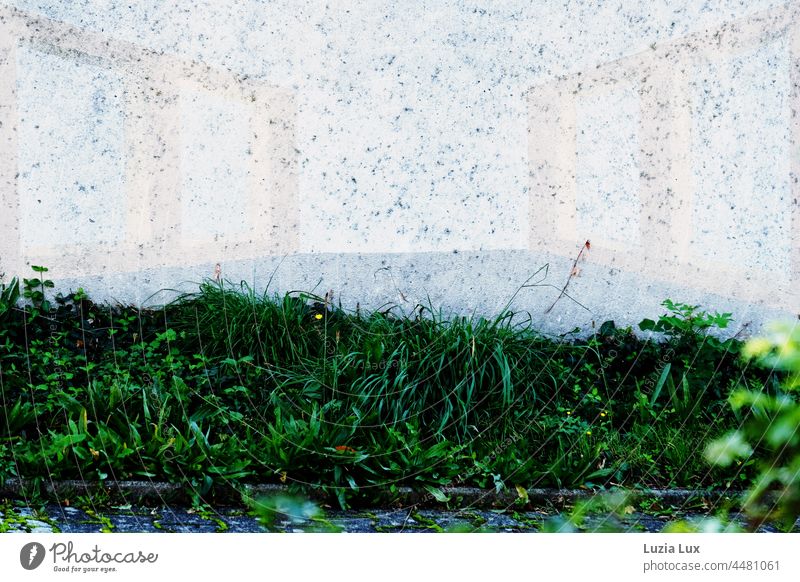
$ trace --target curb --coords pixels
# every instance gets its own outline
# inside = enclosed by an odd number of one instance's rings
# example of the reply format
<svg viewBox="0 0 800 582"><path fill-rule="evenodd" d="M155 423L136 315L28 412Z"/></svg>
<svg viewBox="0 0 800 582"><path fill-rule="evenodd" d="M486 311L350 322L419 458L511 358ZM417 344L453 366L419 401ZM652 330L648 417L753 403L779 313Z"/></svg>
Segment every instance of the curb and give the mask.
<svg viewBox="0 0 800 582"><path fill-rule="evenodd" d="M99 495L126 503L144 504L189 503L196 497L203 503L241 505L243 496L254 498L273 495L298 494L298 489L287 485L269 484L244 484L237 488L229 485L218 487L212 496L193 495L191 487L173 483L144 481L123 481L100 483L87 483L75 480L51 481L37 484L31 480L10 479L0 485L0 497L27 499L37 491L52 499L60 500L82 495L93 496ZM516 491L506 489L499 492L470 487L440 487L436 497L431 493L403 486L383 490L374 495L372 502L355 499L352 504L357 507L393 506L398 507L466 507L486 509L516 505L521 499ZM552 505L557 507L611 493L625 492L633 499L656 499L666 504L684 504L691 501L705 501L713 504L736 499L742 492L726 490L653 489L620 489L601 490L536 488L527 490L528 506ZM331 494L319 489L309 489L303 493L312 500L323 502L331 500Z"/></svg>

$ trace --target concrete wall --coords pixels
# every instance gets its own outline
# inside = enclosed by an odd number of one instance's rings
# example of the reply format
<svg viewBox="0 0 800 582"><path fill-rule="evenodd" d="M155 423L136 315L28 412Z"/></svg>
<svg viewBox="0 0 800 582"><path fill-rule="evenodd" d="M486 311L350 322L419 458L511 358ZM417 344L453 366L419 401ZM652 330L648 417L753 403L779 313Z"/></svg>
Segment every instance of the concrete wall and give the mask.
<svg viewBox="0 0 800 582"><path fill-rule="evenodd" d="M565 331L610 319L629 324L660 313L664 297L732 312L752 330L768 319L800 314L800 185L800 2L644 1L354 2L227 0L201 2L15 1L0 5L0 273L25 274L31 264L46 264L63 289L83 286L102 299L155 304L169 295L152 293L215 275L262 285L272 276L275 290L332 290L345 305L375 306L390 302L410 311L421 300L456 311L496 313L526 280L514 303L547 330ZM591 245L573 270L573 261L588 239ZM568 294L551 307L568 279Z"/></svg>

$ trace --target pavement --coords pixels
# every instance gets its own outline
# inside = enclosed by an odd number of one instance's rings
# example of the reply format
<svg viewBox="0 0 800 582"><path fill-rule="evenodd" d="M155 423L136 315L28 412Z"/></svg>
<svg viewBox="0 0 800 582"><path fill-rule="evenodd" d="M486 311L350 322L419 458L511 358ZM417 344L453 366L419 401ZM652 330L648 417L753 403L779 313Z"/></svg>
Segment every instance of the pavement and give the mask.
<svg viewBox="0 0 800 582"><path fill-rule="evenodd" d="M278 517L268 529L245 509L236 507L210 508L120 506L107 508L71 507L49 504L37 509L13 504L0 505L0 532L37 533L115 533L251 533L268 531L294 533L325 531L339 531L349 533L477 532L529 532L550 531L560 523L559 515L542 511L522 511L495 509L444 510L434 509L383 509L343 511L327 510L324 519L312 521ZM619 520L599 515L586 517L580 529L584 531L614 531L659 532L670 522L680 519L692 520L702 518L700 514L680 513L669 515L649 515L633 511ZM762 531L775 531L768 527Z"/></svg>

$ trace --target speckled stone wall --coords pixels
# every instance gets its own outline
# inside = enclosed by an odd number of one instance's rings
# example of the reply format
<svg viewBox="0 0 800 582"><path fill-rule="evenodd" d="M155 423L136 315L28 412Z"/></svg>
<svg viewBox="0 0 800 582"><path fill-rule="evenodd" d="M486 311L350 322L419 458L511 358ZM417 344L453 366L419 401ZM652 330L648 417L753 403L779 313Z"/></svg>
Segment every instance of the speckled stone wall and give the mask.
<svg viewBox="0 0 800 582"><path fill-rule="evenodd" d="M213 275L218 264L224 277L263 285L272 275L275 290L333 290L346 306L394 303L410 311L420 300L461 312L497 312L526 280L514 303L546 329L564 331L609 319L630 324L657 313L665 297L732 312L751 329L767 319L800 313L800 216L797 179L800 156L800 3L759 0L649 1L348 2L235 0L114 2L17 0L0 3L0 272L23 275L31 264L47 264L61 287L89 287L99 298L152 303L168 297L154 292ZM573 270L573 262L587 239L591 245ZM551 306L568 280L567 295Z"/></svg>

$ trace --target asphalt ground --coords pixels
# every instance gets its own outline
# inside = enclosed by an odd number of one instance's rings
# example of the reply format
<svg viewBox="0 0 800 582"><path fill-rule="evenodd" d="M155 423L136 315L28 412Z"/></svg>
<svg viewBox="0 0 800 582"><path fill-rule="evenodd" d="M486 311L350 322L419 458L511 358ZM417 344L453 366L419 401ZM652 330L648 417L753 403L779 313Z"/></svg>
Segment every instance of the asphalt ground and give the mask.
<svg viewBox="0 0 800 582"><path fill-rule="evenodd" d="M278 514L268 528L246 509L233 507L215 508L121 506L98 509L71 507L51 504L35 509L17 504L0 505L0 532L39 533L214 533L231 532L240 533L275 532L298 533L338 531L348 533L493 532L531 532L552 531L564 522L564 516L546 511L522 511L495 509L446 510L406 508L402 509L342 510L326 510L322 519L306 520ZM634 511L620 518L599 514L585 517L577 530L591 532L609 531L660 532L669 523L681 520L691 522L702 520L704 514L677 511L659 516ZM770 527L764 527L761 531L776 531ZM740 517L734 516L734 521L741 521ZM795 528L800 531L800 521Z"/></svg>

